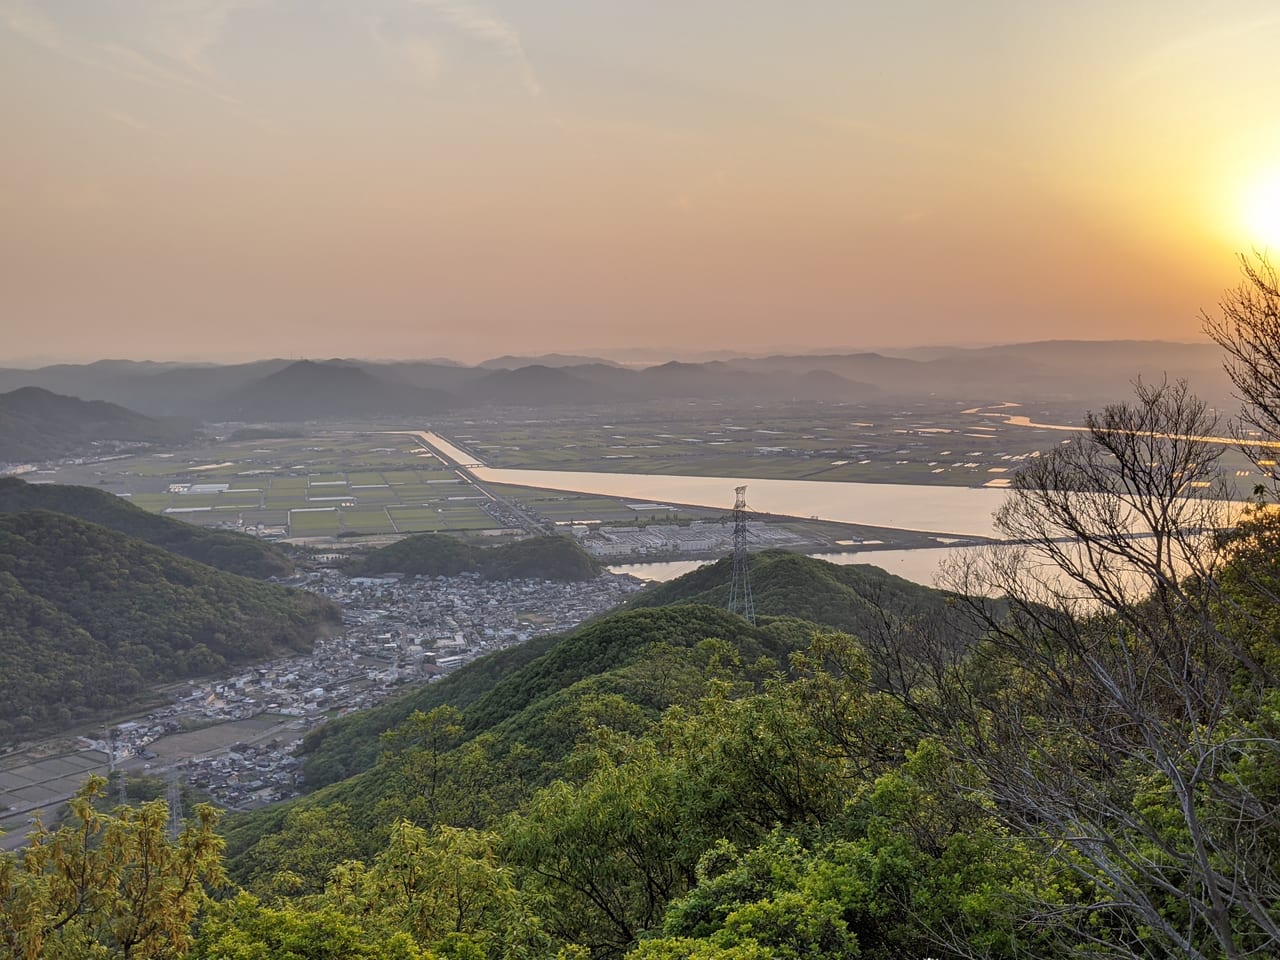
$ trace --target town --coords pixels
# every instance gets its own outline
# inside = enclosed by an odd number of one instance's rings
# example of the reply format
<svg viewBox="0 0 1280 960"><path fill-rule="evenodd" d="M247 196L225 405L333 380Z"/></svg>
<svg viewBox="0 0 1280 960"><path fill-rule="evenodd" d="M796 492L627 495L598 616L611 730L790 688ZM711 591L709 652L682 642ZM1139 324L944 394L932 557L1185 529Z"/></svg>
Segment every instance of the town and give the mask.
<svg viewBox="0 0 1280 960"><path fill-rule="evenodd" d="M297 585L332 599L343 609L344 629L332 636L318 638L311 653L265 662L220 679L178 684L166 688L172 702L147 714L107 727L100 736L78 738L79 752L41 758L7 770L0 788L0 810L25 817L64 801L87 772L166 776L196 788L227 809L252 809L301 792L300 763L292 754L307 731L331 718L379 704L402 693L410 685L429 682L490 651L516 645L536 636L564 632L618 605L643 587L643 582L629 575L606 572L588 581L568 583L535 579L486 581L473 574L445 577L350 577L330 568L301 575ZM63 776L68 757L94 761L92 770L77 770L74 778Z"/></svg>

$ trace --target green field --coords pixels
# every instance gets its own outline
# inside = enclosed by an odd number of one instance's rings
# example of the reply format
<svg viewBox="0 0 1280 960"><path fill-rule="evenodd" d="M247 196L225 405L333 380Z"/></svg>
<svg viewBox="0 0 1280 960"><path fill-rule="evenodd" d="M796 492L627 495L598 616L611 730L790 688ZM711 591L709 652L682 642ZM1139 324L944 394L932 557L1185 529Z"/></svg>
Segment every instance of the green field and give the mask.
<svg viewBox="0 0 1280 960"><path fill-rule="evenodd" d="M474 502L448 499L475 492L435 457L424 457L418 443L402 436L367 434L319 434L313 437L205 443L177 454L126 458L95 465L93 474L78 478L72 468L61 482L91 482L130 496L138 507L198 524L250 529L283 527L291 537L323 537L346 533L385 534L439 530L471 530L493 528L497 523ZM182 493L170 485L229 484L227 491ZM387 510L400 511L394 524Z"/></svg>

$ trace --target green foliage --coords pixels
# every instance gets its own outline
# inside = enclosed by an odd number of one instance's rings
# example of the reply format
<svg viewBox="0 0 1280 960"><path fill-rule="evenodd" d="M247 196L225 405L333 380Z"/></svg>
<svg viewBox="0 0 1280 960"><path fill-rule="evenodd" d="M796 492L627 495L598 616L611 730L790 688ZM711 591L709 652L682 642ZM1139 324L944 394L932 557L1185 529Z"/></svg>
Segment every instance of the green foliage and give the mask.
<svg viewBox="0 0 1280 960"><path fill-rule="evenodd" d="M750 556L750 574L754 606L758 615L794 617L861 637L879 628L886 616L907 616L938 612L947 605L948 593L921 586L867 564L839 565L781 550L769 550ZM678 604L703 604L726 607L731 583L731 561L722 560L665 583L658 584L628 601L629 607L662 607Z"/></svg>
<svg viewBox="0 0 1280 960"><path fill-rule="evenodd" d="M318 597L233 575L175 556L149 544L63 514L31 511L0 515L0 734L67 725L75 719L137 702L158 681L205 674L225 666L308 648L317 629L338 620L336 608Z"/></svg>
<svg viewBox="0 0 1280 960"><path fill-rule="evenodd" d="M549 898L548 926L565 940L584 943L600 954L616 955L659 923L669 902L692 888L700 858L726 840L752 846L778 825L806 832L836 821L853 791L868 783L873 766L861 752L863 746L887 765L902 757L908 742L905 721L881 695L869 691L865 666L833 677L816 667L821 654L837 654L847 666L858 661L846 638L815 637L815 656L806 660L797 680L779 676L758 688L729 680L712 681L709 694L687 708L672 708L642 740L612 737L584 741L570 769L584 771L578 778L558 780L542 790L503 829L512 861L525 871L526 882ZM797 918L762 905L742 925L787 925ZM815 938L840 937L838 929L811 917ZM836 732L828 706L833 693L842 706ZM749 946L747 934L728 946ZM857 742L861 750L851 755L846 746Z"/></svg>
<svg viewBox="0 0 1280 960"><path fill-rule="evenodd" d="M192 924L207 887L219 885L224 879L219 858L222 843L214 832L216 817L211 807L201 805L176 839L168 838L169 811L164 801L154 801L137 808L123 807L108 815L97 811L94 803L107 785L103 778L93 777L71 803L68 821L54 832L38 826L21 856L0 853L0 943L4 956L32 960L71 958L131 958L135 960L180 956L191 940Z"/></svg>
<svg viewBox="0 0 1280 960"><path fill-rule="evenodd" d="M428 831L401 820L393 825L387 844L368 868L353 862L338 870L327 897L338 902L343 910L389 932L406 932L418 943L445 956L491 958L545 954L552 943L522 892L515 885L513 871L502 863L497 852L498 837L491 833L446 827Z"/></svg>
<svg viewBox="0 0 1280 960"><path fill-rule="evenodd" d="M307 908L287 904L269 908L251 895L242 893L233 899L213 906L202 922L199 935L187 957L191 960L434 960L433 955L423 951L404 933L386 936L383 931L347 916L336 907L325 905Z"/></svg>
<svg viewBox="0 0 1280 960"><path fill-rule="evenodd" d="M476 573L488 580L501 580L535 578L572 582L593 579L603 568L574 541L564 537L539 537L506 543L493 547L474 547L445 534L424 534L407 538L372 552L354 568L354 572L367 575L389 572L431 576L452 576L464 573Z"/></svg>
<svg viewBox="0 0 1280 960"><path fill-rule="evenodd" d="M617 953L631 943L640 932L657 924L668 901L692 882L694 860L684 838L678 800L679 785L674 764L649 745L635 747L621 764L603 758L593 775L580 787L561 780L538 792L523 815L504 827L508 857L525 871L529 888L551 900L550 928L561 938L586 944L596 952Z"/></svg>
<svg viewBox="0 0 1280 960"><path fill-rule="evenodd" d="M262 840L244 866L245 884L253 892L266 896L316 893L324 889L337 865L359 855L348 807L337 804L323 808L294 808L288 811L281 825Z"/></svg>
<svg viewBox="0 0 1280 960"><path fill-rule="evenodd" d="M428 713L440 706L449 705L464 709L488 691L501 677L515 672L540 657L561 640L560 636L545 636L532 639L523 644L489 654L462 667L438 681L412 691L404 697L326 724L310 732L304 740L306 782L313 787L321 787L353 776L369 768L377 761L381 748L380 734L395 728L416 712Z"/></svg>
<svg viewBox="0 0 1280 960"><path fill-rule="evenodd" d="M1247 684L1275 681L1280 675L1280 605L1276 601L1280 596L1280 510L1260 504L1249 511L1233 529L1221 535L1221 542L1230 560L1219 574L1224 596L1215 612L1226 623L1226 632L1244 648L1240 652L1252 665L1251 676L1240 678Z"/></svg>
<svg viewBox="0 0 1280 960"><path fill-rule="evenodd" d="M142 510L120 497L91 487L56 484L28 484L16 477L0 478L0 513L16 513L31 510L47 510L70 515L145 541L183 557L229 572L259 579L289 576L293 571L293 563L280 548L249 536L229 531L209 530Z"/></svg>
<svg viewBox="0 0 1280 960"><path fill-rule="evenodd" d="M672 703L691 702L701 696L708 676L749 677L760 657L769 657L770 671L794 649L805 643L811 629L786 620L755 627L724 611L690 605L676 609L623 612L533 648L542 652L529 660L526 648L516 648L474 663L402 702L399 709L421 704L422 709L408 715L385 737L361 744L360 737L377 738L380 731L356 720L356 736L344 731L331 752L326 742L318 753L328 758L352 747L381 758L373 768L294 803L318 808L339 802L352 810L361 849L367 851L389 819L405 816L417 823L485 826L549 780L583 734L603 722L641 731ZM231 818L228 835L233 874L242 881L263 868L255 843L282 827L279 807ZM444 717L454 729L444 749L425 730ZM490 662L496 659L508 668L494 677ZM707 643L707 637L721 638L724 643Z"/></svg>
<svg viewBox="0 0 1280 960"><path fill-rule="evenodd" d="M812 626L777 620L754 628L741 619L724 611L691 605L683 608L624 612L594 621L566 635L537 638L525 644L484 657L394 703L328 724L311 734L305 742L307 782L319 787L370 768L379 757L379 735L403 722L415 711L426 713L446 704L464 711L463 724L469 734L491 729L510 720L512 727L535 722L525 711L549 713L563 709L566 702L549 700L581 681L593 680L593 693L611 685L628 687L630 697L655 712L675 701L676 687L692 666L680 667L669 657L655 658L654 650L690 650L709 637L727 640L748 663L766 655L779 660L806 642ZM649 664L648 675L611 676L627 666ZM537 736L560 740L561 731L549 729ZM560 742L561 752L572 745Z"/></svg>

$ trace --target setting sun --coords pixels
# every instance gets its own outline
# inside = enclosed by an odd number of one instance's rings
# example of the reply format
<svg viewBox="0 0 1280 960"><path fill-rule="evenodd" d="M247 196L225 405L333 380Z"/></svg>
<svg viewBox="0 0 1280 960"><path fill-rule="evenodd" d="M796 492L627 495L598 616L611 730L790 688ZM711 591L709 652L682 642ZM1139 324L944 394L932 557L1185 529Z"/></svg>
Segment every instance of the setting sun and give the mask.
<svg viewBox="0 0 1280 960"><path fill-rule="evenodd" d="M1256 184L1245 198L1244 219L1250 241L1262 249L1280 249L1280 171Z"/></svg>

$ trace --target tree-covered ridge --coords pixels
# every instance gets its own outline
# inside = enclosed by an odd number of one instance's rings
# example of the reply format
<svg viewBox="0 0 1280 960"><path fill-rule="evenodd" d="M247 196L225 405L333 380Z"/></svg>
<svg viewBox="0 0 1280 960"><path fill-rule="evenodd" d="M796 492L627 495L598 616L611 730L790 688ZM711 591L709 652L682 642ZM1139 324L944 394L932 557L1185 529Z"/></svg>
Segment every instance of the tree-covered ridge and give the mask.
<svg viewBox="0 0 1280 960"><path fill-rule="evenodd" d="M305 770L309 785L332 785L297 803L302 806L345 804L361 812L355 819L367 827L376 805L402 806L413 803L412 786L396 756L411 756L425 716L456 716L456 731L448 736L453 747L477 740L489 754L521 753L521 777L537 783L546 777L545 765L561 761L581 728L580 705L603 698L640 720L654 720L666 707L694 696L706 679L706 670L720 661L736 663L735 674L752 670L761 659L776 666L806 641L812 626L784 619L754 627L741 618L716 608L692 606L623 612L594 622L562 637L546 638L483 658L393 704L328 724L308 737ZM275 808L235 819L233 845L237 853L274 828L283 814Z"/></svg>
<svg viewBox="0 0 1280 960"><path fill-rule="evenodd" d="M86 401L35 387L24 387L0 395L0 463L47 460L86 450L95 442L104 440L170 443L189 439L193 432L190 424L155 419L114 404L98 401Z"/></svg>
<svg viewBox="0 0 1280 960"><path fill-rule="evenodd" d="M318 630L338 621L337 609L322 598L238 576L176 556L148 543L68 515L39 510L0 515L0 730L11 733L64 726L80 717L134 703L156 682L209 673L226 666L308 648Z"/></svg>
<svg viewBox="0 0 1280 960"><path fill-rule="evenodd" d="M759 615L795 617L863 637L883 632L886 622L905 619L926 620L943 615L955 598L953 594L911 582L870 564L836 564L775 548L749 556L749 574L755 610ZM629 600L628 607L658 607L688 603L727 606L732 578L732 561L724 558L665 583L659 583Z"/></svg>
<svg viewBox="0 0 1280 960"><path fill-rule="evenodd" d="M634 612L605 618L561 638L544 637L525 645L486 656L399 700L330 723L309 734L304 745L308 783L319 787L370 768L378 756L378 735L397 726L416 710L426 713L445 704L464 710L483 697L486 718L497 719L489 710L518 687L528 699L550 694L569 683L637 661L656 642L688 647L711 636L734 642L751 634L743 620L707 606L723 607L728 591L729 566L723 562L699 568L672 581L650 588L629 602ZM757 608L762 615L794 619L855 634L872 650L876 681L887 681L891 665L920 645L923 637L945 630L947 641L962 647L978 636L978 623L950 609L951 594L908 582L869 565L843 566L782 551L769 551L752 557L753 588L758 581ZM751 660L760 655L785 656L784 651L752 641ZM446 537L411 538L443 541L442 550L454 551L459 543ZM676 604L688 609L666 609Z"/></svg>
<svg viewBox="0 0 1280 960"><path fill-rule="evenodd" d="M237 574L261 579L289 576L293 571L292 561L280 548L247 535L229 531L209 530L143 510L115 495L90 487L60 484L29 484L16 477L0 478L0 513L14 513L29 510L49 510L78 517L142 540L192 560Z"/></svg>
<svg viewBox="0 0 1280 960"><path fill-rule="evenodd" d="M758 628L715 608L688 607L671 610L639 611L601 620L600 629L573 634L464 708L446 704L425 713L418 711L376 741L380 752L375 767L287 804L232 818L228 826L230 861L237 876L259 886L282 869L295 870L316 884L316 865L302 869L294 859L295 839L288 824L300 822L308 833L332 815L342 816L345 848L354 855L375 851L389 817L410 816L417 822L478 826L516 807L557 774L581 736L601 724L638 732L655 722L669 706L694 703L717 677L751 684L777 667L791 651L804 647L814 627L785 619Z"/></svg>
<svg viewBox="0 0 1280 960"><path fill-rule="evenodd" d="M424 534L409 537L370 553L355 567L355 572L368 575L390 572L431 576L452 576L464 573L475 573L489 580L536 578L564 581L579 581L593 578L601 572L600 564L572 540L562 537L537 537L489 547L476 547L442 534Z"/></svg>

